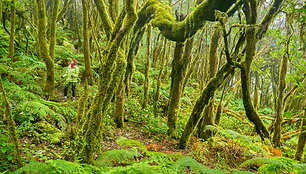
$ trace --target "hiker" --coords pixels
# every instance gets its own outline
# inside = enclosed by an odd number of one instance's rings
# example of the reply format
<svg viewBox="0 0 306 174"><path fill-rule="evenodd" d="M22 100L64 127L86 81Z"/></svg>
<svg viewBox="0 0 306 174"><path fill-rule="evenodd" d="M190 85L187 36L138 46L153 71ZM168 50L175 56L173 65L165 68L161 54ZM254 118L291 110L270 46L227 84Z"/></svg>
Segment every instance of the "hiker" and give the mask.
<svg viewBox="0 0 306 174"><path fill-rule="evenodd" d="M76 99L75 98L76 89L76 85L78 80L79 70L77 66L78 62L76 59L72 59L69 66L65 68L65 74L61 77L65 78L64 96L64 99L67 99L68 90L71 85L72 93L72 100Z"/></svg>

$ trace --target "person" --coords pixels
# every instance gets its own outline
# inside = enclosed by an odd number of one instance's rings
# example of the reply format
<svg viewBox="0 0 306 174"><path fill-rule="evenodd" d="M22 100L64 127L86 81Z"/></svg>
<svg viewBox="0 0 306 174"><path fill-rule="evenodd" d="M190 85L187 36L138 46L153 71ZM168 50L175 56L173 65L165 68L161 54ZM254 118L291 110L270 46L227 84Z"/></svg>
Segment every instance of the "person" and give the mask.
<svg viewBox="0 0 306 174"><path fill-rule="evenodd" d="M78 62L76 59L72 59L69 66L66 69L66 71L64 75L63 74L63 78L65 78L66 83L65 81L64 94L64 99L67 99L68 91L70 86L71 86L72 94L72 100L76 99L75 98L76 89L76 85L78 80L79 70L77 66Z"/></svg>

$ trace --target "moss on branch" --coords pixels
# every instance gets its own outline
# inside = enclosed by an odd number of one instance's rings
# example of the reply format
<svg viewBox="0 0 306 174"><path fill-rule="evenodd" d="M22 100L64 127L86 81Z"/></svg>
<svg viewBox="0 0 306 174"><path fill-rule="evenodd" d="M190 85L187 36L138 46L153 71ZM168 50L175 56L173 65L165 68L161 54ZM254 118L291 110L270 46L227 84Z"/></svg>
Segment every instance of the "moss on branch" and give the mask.
<svg viewBox="0 0 306 174"><path fill-rule="evenodd" d="M174 17L171 16L171 11L169 6L165 5L157 0L149 0L138 13L138 20L136 23L136 28L141 28L152 19L152 25L158 28L164 36L168 39L173 41L182 42L191 37L203 26L206 21L215 21L216 17L215 16L215 10L222 11L220 12L225 12L237 1L233 0L207 0L198 5L196 9L190 14L184 20L180 22L176 21Z"/></svg>

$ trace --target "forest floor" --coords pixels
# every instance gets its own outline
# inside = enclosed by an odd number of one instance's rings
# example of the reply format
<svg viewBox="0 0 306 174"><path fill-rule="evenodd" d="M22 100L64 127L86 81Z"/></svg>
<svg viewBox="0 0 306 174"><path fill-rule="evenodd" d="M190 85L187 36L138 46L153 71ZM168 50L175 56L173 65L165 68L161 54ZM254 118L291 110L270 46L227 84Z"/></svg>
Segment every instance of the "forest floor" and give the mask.
<svg viewBox="0 0 306 174"><path fill-rule="evenodd" d="M126 122L124 129L115 129L108 131L101 142L102 146L101 151L103 152L116 149L122 149L122 147L115 142L121 137L124 137L129 140L135 140L144 144L148 151L159 152L167 154L174 154L187 156L191 156L204 165L214 169L221 168L225 169L232 168L238 168L239 164L252 157L243 155L243 148L236 145L227 140L224 140L226 146L211 146L207 144L198 145L202 142L195 138L192 138L188 149L182 150L177 148L178 140L170 138L166 135L161 134L159 135L150 134L142 128L142 124ZM52 159L64 159L70 161L74 161L71 157L71 152L64 140L57 144L51 144L50 142L38 140L35 136L23 136L21 139L21 143L23 155L26 159L26 161L34 160L43 162Z"/></svg>

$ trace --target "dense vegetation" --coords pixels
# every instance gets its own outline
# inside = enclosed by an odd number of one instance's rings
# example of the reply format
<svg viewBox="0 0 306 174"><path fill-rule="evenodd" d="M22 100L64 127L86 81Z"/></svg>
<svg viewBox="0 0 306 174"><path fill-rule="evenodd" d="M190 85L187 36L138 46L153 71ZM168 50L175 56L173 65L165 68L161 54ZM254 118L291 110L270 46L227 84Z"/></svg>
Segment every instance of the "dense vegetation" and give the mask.
<svg viewBox="0 0 306 174"><path fill-rule="evenodd" d="M306 139L306 91L305 2L297 0L288 2L283 0L264 1L258 0L97 0L0 0L0 90L0 173L237 173L305 173L306 169L304 148ZM65 69L74 58L78 61L79 73L75 99L68 92L68 99L64 98L64 88L67 84L65 77Z"/></svg>

